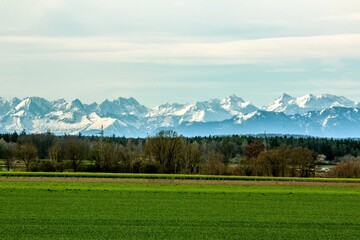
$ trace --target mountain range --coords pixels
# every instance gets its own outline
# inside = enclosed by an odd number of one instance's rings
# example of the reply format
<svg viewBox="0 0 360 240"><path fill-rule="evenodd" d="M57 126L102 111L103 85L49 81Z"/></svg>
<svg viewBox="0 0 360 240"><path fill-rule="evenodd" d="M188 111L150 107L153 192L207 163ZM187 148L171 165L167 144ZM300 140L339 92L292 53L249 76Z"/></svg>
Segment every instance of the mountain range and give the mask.
<svg viewBox="0 0 360 240"><path fill-rule="evenodd" d="M120 98L111 101L106 100L101 103L84 104L78 99L68 102L63 99L51 101L38 97L28 97L23 99L15 98L8 100L0 98L0 132L26 131L28 133L38 133L50 131L58 135L69 134L98 135L103 126L105 135L111 135L131 137L144 137L153 135L161 130L173 130L185 136L196 136L269 133L276 134L290 134L340 138L360 138L360 104L344 97L326 94L316 96L311 94L295 98L287 94L284 94L268 105L259 108L248 101L234 95L225 98L184 104L174 103L166 103L151 109L141 104L134 98Z"/></svg>

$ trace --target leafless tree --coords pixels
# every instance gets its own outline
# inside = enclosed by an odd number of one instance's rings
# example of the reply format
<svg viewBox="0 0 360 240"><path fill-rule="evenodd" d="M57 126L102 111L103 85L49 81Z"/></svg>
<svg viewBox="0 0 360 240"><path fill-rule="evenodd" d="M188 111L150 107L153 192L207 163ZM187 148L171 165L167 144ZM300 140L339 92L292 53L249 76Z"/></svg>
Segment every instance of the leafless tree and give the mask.
<svg viewBox="0 0 360 240"><path fill-rule="evenodd" d="M179 136L173 131L161 131L154 137L147 139L145 145L145 153L148 157L160 162L161 168L161 172L168 173L172 172L176 173L178 169L180 161L184 156L184 143L183 138Z"/></svg>
<svg viewBox="0 0 360 240"><path fill-rule="evenodd" d="M30 143L25 143L23 144L19 144L17 147L16 152L16 156L22 160L23 160L27 172L29 169L30 162L36 159L38 155L38 151L35 145L34 145Z"/></svg>
<svg viewBox="0 0 360 240"><path fill-rule="evenodd" d="M56 140L52 146L50 147L48 152L50 160L51 160L52 164L56 171L63 171L63 161L62 161L64 157L64 145L61 140Z"/></svg>
<svg viewBox="0 0 360 240"><path fill-rule="evenodd" d="M66 139L65 148L65 154L66 158L70 160L74 172L77 172L82 164L83 160L84 160L88 157L89 147L88 143L76 137L70 137Z"/></svg>

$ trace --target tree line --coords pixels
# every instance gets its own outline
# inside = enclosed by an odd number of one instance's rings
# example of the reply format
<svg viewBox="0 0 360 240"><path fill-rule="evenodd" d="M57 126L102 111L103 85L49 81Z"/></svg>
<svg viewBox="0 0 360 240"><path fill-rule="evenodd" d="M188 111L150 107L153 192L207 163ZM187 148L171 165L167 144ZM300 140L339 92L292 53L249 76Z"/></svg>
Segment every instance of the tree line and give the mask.
<svg viewBox="0 0 360 240"><path fill-rule="evenodd" d="M8 170L21 166L27 171L66 171L152 173L216 174L228 174L258 176L292 176L309 177L314 176L317 164L332 163L349 159L357 164L360 153L360 141L355 139L329 139L309 137L277 136L215 136L187 138L179 135L172 130L160 132L154 136L145 138L106 137L92 136L56 136L50 132L39 134L28 134L24 131L19 134L15 132L10 134L0 134L0 159L3 159L3 165Z"/></svg>

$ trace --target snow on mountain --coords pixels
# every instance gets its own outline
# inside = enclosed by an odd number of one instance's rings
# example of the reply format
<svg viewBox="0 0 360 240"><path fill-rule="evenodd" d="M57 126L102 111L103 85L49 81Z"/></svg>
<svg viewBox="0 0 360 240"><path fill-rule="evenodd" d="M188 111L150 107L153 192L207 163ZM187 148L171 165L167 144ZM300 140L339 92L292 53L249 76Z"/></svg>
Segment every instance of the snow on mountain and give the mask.
<svg viewBox="0 0 360 240"><path fill-rule="evenodd" d="M273 101L274 102L267 106L262 107L267 111L278 112L283 112L288 113L292 110L289 110L287 109L292 102L293 102L294 98L289 95L285 93L283 95ZM294 111L294 110L292 111L293 113Z"/></svg>
<svg viewBox="0 0 360 240"><path fill-rule="evenodd" d="M271 112L260 110L244 115L233 118L233 125L239 129L239 134L260 134L269 133L286 134L290 133L293 134L297 134L301 133L301 130L288 116L283 113Z"/></svg>
<svg viewBox="0 0 360 240"><path fill-rule="evenodd" d="M149 109L143 105L141 105L138 101L133 98L119 98L113 101L106 100L97 106L94 110L100 117L110 117L126 124L129 126L132 126L136 128L140 128L143 123L142 119L149 111Z"/></svg>
<svg viewBox="0 0 360 240"><path fill-rule="evenodd" d="M332 107L318 111L308 112L302 115L302 123L306 122L306 130L309 135L317 135L327 137L336 137L340 138L355 137L360 137L360 109L358 108Z"/></svg>
<svg viewBox="0 0 360 240"><path fill-rule="evenodd" d="M221 107L226 110L233 116L235 116L241 114L247 114L258 110L259 109L255 106L249 101L245 101L241 98L236 96L237 95L232 95L228 97L223 99L221 102Z"/></svg>
<svg viewBox="0 0 360 240"><path fill-rule="evenodd" d="M11 109L12 108L14 108L22 101L18 98L15 97L13 98L9 101Z"/></svg>
<svg viewBox="0 0 360 240"><path fill-rule="evenodd" d="M302 97L297 98L296 100L296 104L300 107L309 111L319 110L334 107L340 107L351 108L356 107L356 103L344 97L327 94L315 96L311 94L309 94Z"/></svg>
<svg viewBox="0 0 360 240"><path fill-rule="evenodd" d="M320 95L316 96L309 94L300 97L294 98L287 94L283 94L282 96L276 99L269 105L263 107L263 109L267 111L278 112L283 112L288 115L299 114L303 114L310 111L316 111L333 107L339 107L352 108L357 107L357 103L346 98L341 96L337 96L329 94Z"/></svg>
<svg viewBox="0 0 360 240"><path fill-rule="evenodd" d="M163 127L167 127L176 126L184 122L207 122L222 121L230 118L233 116L227 110L223 109L221 105L221 101L217 99L212 99L212 100L187 104L171 104L167 103L159 106L151 110L147 115L147 122L151 124L146 128L153 128L150 126Z"/></svg>
<svg viewBox="0 0 360 240"><path fill-rule="evenodd" d="M175 103L171 104L169 103L165 103L163 104L158 106L150 110L146 117L150 117L149 118L160 116L167 116L174 115L178 116L182 115L186 112L189 105L190 104L179 104Z"/></svg>
<svg viewBox="0 0 360 240"><path fill-rule="evenodd" d="M360 109L354 108L333 107L325 110L309 112L303 115L286 115L282 113L263 111L257 111L246 115L235 117L231 119L219 122L205 123L201 122L183 123L176 127L172 128L180 134L187 136L229 135L236 134L264 134L265 132L271 134L280 134L303 135L322 137L347 138L351 137L356 138L360 138Z"/></svg>
<svg viewBox="0 0 360 240"><path fill-rule="evenodd" d="M69 111L79 113L85 113L86 111L83 104L82 103L79 99L76 99L72 101L66 105L65 111Z"/></svg>
<svg viewBox="0 0 360 240"><path fill-rule="evenodd" d="M145 106L141 105L133 98L126 99L120 98L111 102L106 100L101 104L94 103L88 105L82 103L78 98L68 103L65 99L61 99L50 102L42 98L35 97L31 97L20 100L15 98L8 102L4 100L0 102L0 108L2 111L0 118L0 129L7 132L14 131L21 131L25 128L27 132L42 132L50 130L56 134L78 134L79 132L92 133L98 133L102 125L106 132L111 133L126 134L130 136L144 136L138 129L142 124L140 118L146 114L148 110ZM4 108L6 103L7 109ZM12 110L10 106L14 106Z"/></svg>
<svg viewBox="0 0 360 240"><path fill-rule="evenodd" d="M12 114L16 114L20 116L27 115L36 117L40 117L45 115L53 110L53 106L50 102L43 98L35 97L30 97L23 99L15 108Z"/></svg>
<svg viewBox="0 0 360 240"><path fill-rule="evenodd" d="M260 110L249 114L240 116L234 117L230 119L219 122L215 122L207 123L199 122L185 123L181 124L173 129L180 134L187 136L200 136L217 135L248 134L262 134L266 133L287 134L301 134L302 132L300 128L293 122L291 120L288 116L283 113L279 113L263 111Z"/></svg>
<svg viewBox="0 0 360 240"><path fill-rule="evenodd" d="M150 110L150 111L147 115L148 129L153 128L150 126L163 127L173 127L186 122L211 122L224 121L240 114L246 114L258 110L251 102L246 102L242 99L234 95L228 97L221 100L217 99L206 101L184 104L172 104L166 103Z"/></svg>
<svg viewBox="0 0 360 240"><path fill-rule="evenodd" d="M2 106L6 104L8 104L8 103L4 98L0 97L0 106Z"/></svg>
<svg viewBox="0 0 360 240"><path fill-rule="evenodd" d="M65 99L57 99L59 100L52 101L51 104L53 105L54 109L64 111L66 109L67 103Z"/></svg>
<svg viewBox="0 0 360 240"><path fill-rule="evenodd" d="M227 111L221 107L221 101L217 99L212 99L212 100L201 102L196 102L187 106L187 111L183 114L181 119L180 122L208 122L221 121L232 117L232 115Z"/></svg>
<svg viewBox="0 0 360 240"><path fill-rule="evenodd" d="M164 104L151 110L147 116L154 118L158 117L162 118L164 116L172 116L176 118L177 116L181 116L179 123L184 122L202 122L217 121L226 119L231 117L230 113L221 107L220 100L216 99L212 99L212 100L187 104Z"/></svg>
<svg viewBox="0 0 360 240"><path fill-rule="evenodd" d="M285 134L298 134L331 137L360 137L360 111L359 104L344 97L327 94L316 96L310 94L295 98L284 94L262 110L247 101L234 95L225 98L184 104L171 104L167 103L154 108L150 109L141 104L133 98L119 98L112 101L106 100L101 103L84 104L78 99L68 102L63 99L52 101L37 97L29 97L21 100L13 97L9 102L0 97L0 131L5 132L21 131L25 129L28 133L52 131L56 134L76 134L95 135L99 133L102 126L106 135L112 135L134 137L141 137L154 134L163 129L172 129L185 136L204 135L252 134L264 133Z"/></svg>
<svg viewBox="0 0 360 240"><path fill-rule="evenodd" d="M99 115L100 116L107 116L111 115L117 117L119 117L123 115L132 115L141 117L146 115L149 111L149 109L141 104L133 98L119 98L113 101L106 100L98 106L96 110L95 110Z"/></svg>
<svg viewBox="0 0 360 240"><path fill-rule="evenodd" d="M88 114L85 109L84 105L82 103L79 99L75 99L69 103L65 104L65 109L56 109L59 111L52 112L48 114L49 118L56 119L57 117L59 121L70 124L74 124L82 121L83 117L87 115Z"/></svg>
<svg viewBox="0 0 360 240"><path fill-rule="evenodd" d="M108 119L104 121L104 119L99 119L99 121L97 121L80 131L84 135L99 135L100 133L101 126L103 126L105 136L110 136L114 135L118 136L137 137L146 137L146 133L142 131L133 126L127 124L117 119Z"/></svg>
<svg viewBox="0 0 360 240"><path fill-rule="evenodd" d="M105 134L110 135L114 134L119 135L123 135L135 137L136 136L145 136L141 132L134 127L127 124L119 120L108 117L101 118L95 113L90 113L92 114L82 116L81 118L73 119L72 120L61 118L57 120L55 119L38 118L33 120L31 126L23 122L15 129L18 131L25 129L29 132L44 132L43 129L50 129L55 134L59 135L68 134L75 135L79 133L86 135L98 135L100 132L100 130L103 126Z"/></svg>
<svg viewBox="0 0 360 240"><path fill-rule="evenodd" d="M0 115L6 114L10 109L10 103L3 98L0 97Z"/></svg>
<svg viewBox="0 0 360 240"><path fill-rule="evenodd" d="M34 121L41 118L45 117L47 113L53 111L53 107L51 103L44 98L34 97L28 97L22 100L14 98L9 102L10 110L5 114L0 117L0 125L3 130L7 132L20 131L24 129L29 130L29 132L34 132ZM41 129L42 132L47 131L47 129Z"/></svg>

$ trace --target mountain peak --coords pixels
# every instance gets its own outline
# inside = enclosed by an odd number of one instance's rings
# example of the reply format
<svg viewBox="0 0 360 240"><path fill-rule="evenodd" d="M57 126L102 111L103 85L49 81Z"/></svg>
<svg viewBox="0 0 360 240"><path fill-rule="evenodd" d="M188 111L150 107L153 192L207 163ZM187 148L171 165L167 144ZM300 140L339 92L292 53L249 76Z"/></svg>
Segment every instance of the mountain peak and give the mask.
<svg viewBox="0 0 360 240"><path fill-rule="evenodd" d="M17 112L22 111L23 111L36 116L41 116L45 115L53 110L53 106L50 102L43 98L37 97L27 97L22 100L15 106L13 111ZM14 104L16 101L16 99L14 99Z"/></svg>
<svg viewBox="0 0 360 240"><path fill-rule="evenodd" d="M132 104L136 104L136 105L140 103L136 100L136 99L132 97L128 98L119 97L119 98L113 101L114 102L121 103Z"/></svg>
<svg viewBox="0 0 360 240"><path fill-rule="evenodd" d="M21 101L19 98L15 97L11 99L10 100L10 105L14 107L20 103Z"/></svg>
<svg viewBox="0 0 360 240"><path fill-rule="evenodd" d="M226 101L237 102L241 102L241 103L245 102L242 98L237 96L238 95L232 94L231 95L223 99L222 101Z"/></svg>
<svg viewBox="0 0 360 240"><path fill-rule="evenodd" d="M75 99L68 104L67 103L66 110L68 111L85 112L85 111L84 107L81 101L77 98Z"/></svg>
<svg viewBox="0 0 360 240"><path fill-rule="evenodd" d="M355 102L348 99L344 97L328 94L317 95L309 94L295 98L293 98L287 94L283 94L280 98L275 99L273 103L269 105L264 107L267 111L282 112L288 115L297 114L303 114L310 111L316 111L333 107L335 106L352 108L357 106Z"/></svg>
<svg viewBox="0 0 360 240"><path fill-rule="evenodd" d="M295 99L291 96L285 93L283 93L280 97L276 98L272 103L267 106L262 107L267 111L278 112L284 112L291 101Z"/></svg>
<svg viewBox="0 0 360 240"><path fill-rule="evenodd" d="M148 108L140 104L137 100L132 97L130 98L126 98L120 97L112 101L110 101L107 99L97 106L96 113L100 116L108 116L108 115L120 117L122 115L128 115L143 116L149 112Z"/></svg>
<svg viewBox="0 0 360 240"><path fill-rule="evenodd" d="M231 94L228 98L230 99L234 99L244 101L243 99L235 94Z"/></svg>
<svg viewBox="0 0 360 240"><path fill-rule="evenodd" d="M0 98L0 104L8 103L7 102L7 100L1 97Z"/></svg>
<svg viewBox="0 0 360 240"><path fill-rule="evenodd" d="M76 106L83 106L82 102L77 98L75 99L69 103L71 104L69 105Z"/></svg>
<svg viewBox="0 0 360 240"><path fill-rule="evenodd" d="M278 98L283 99L293 99L293 97L286 93L284 93Z"/></svg>

